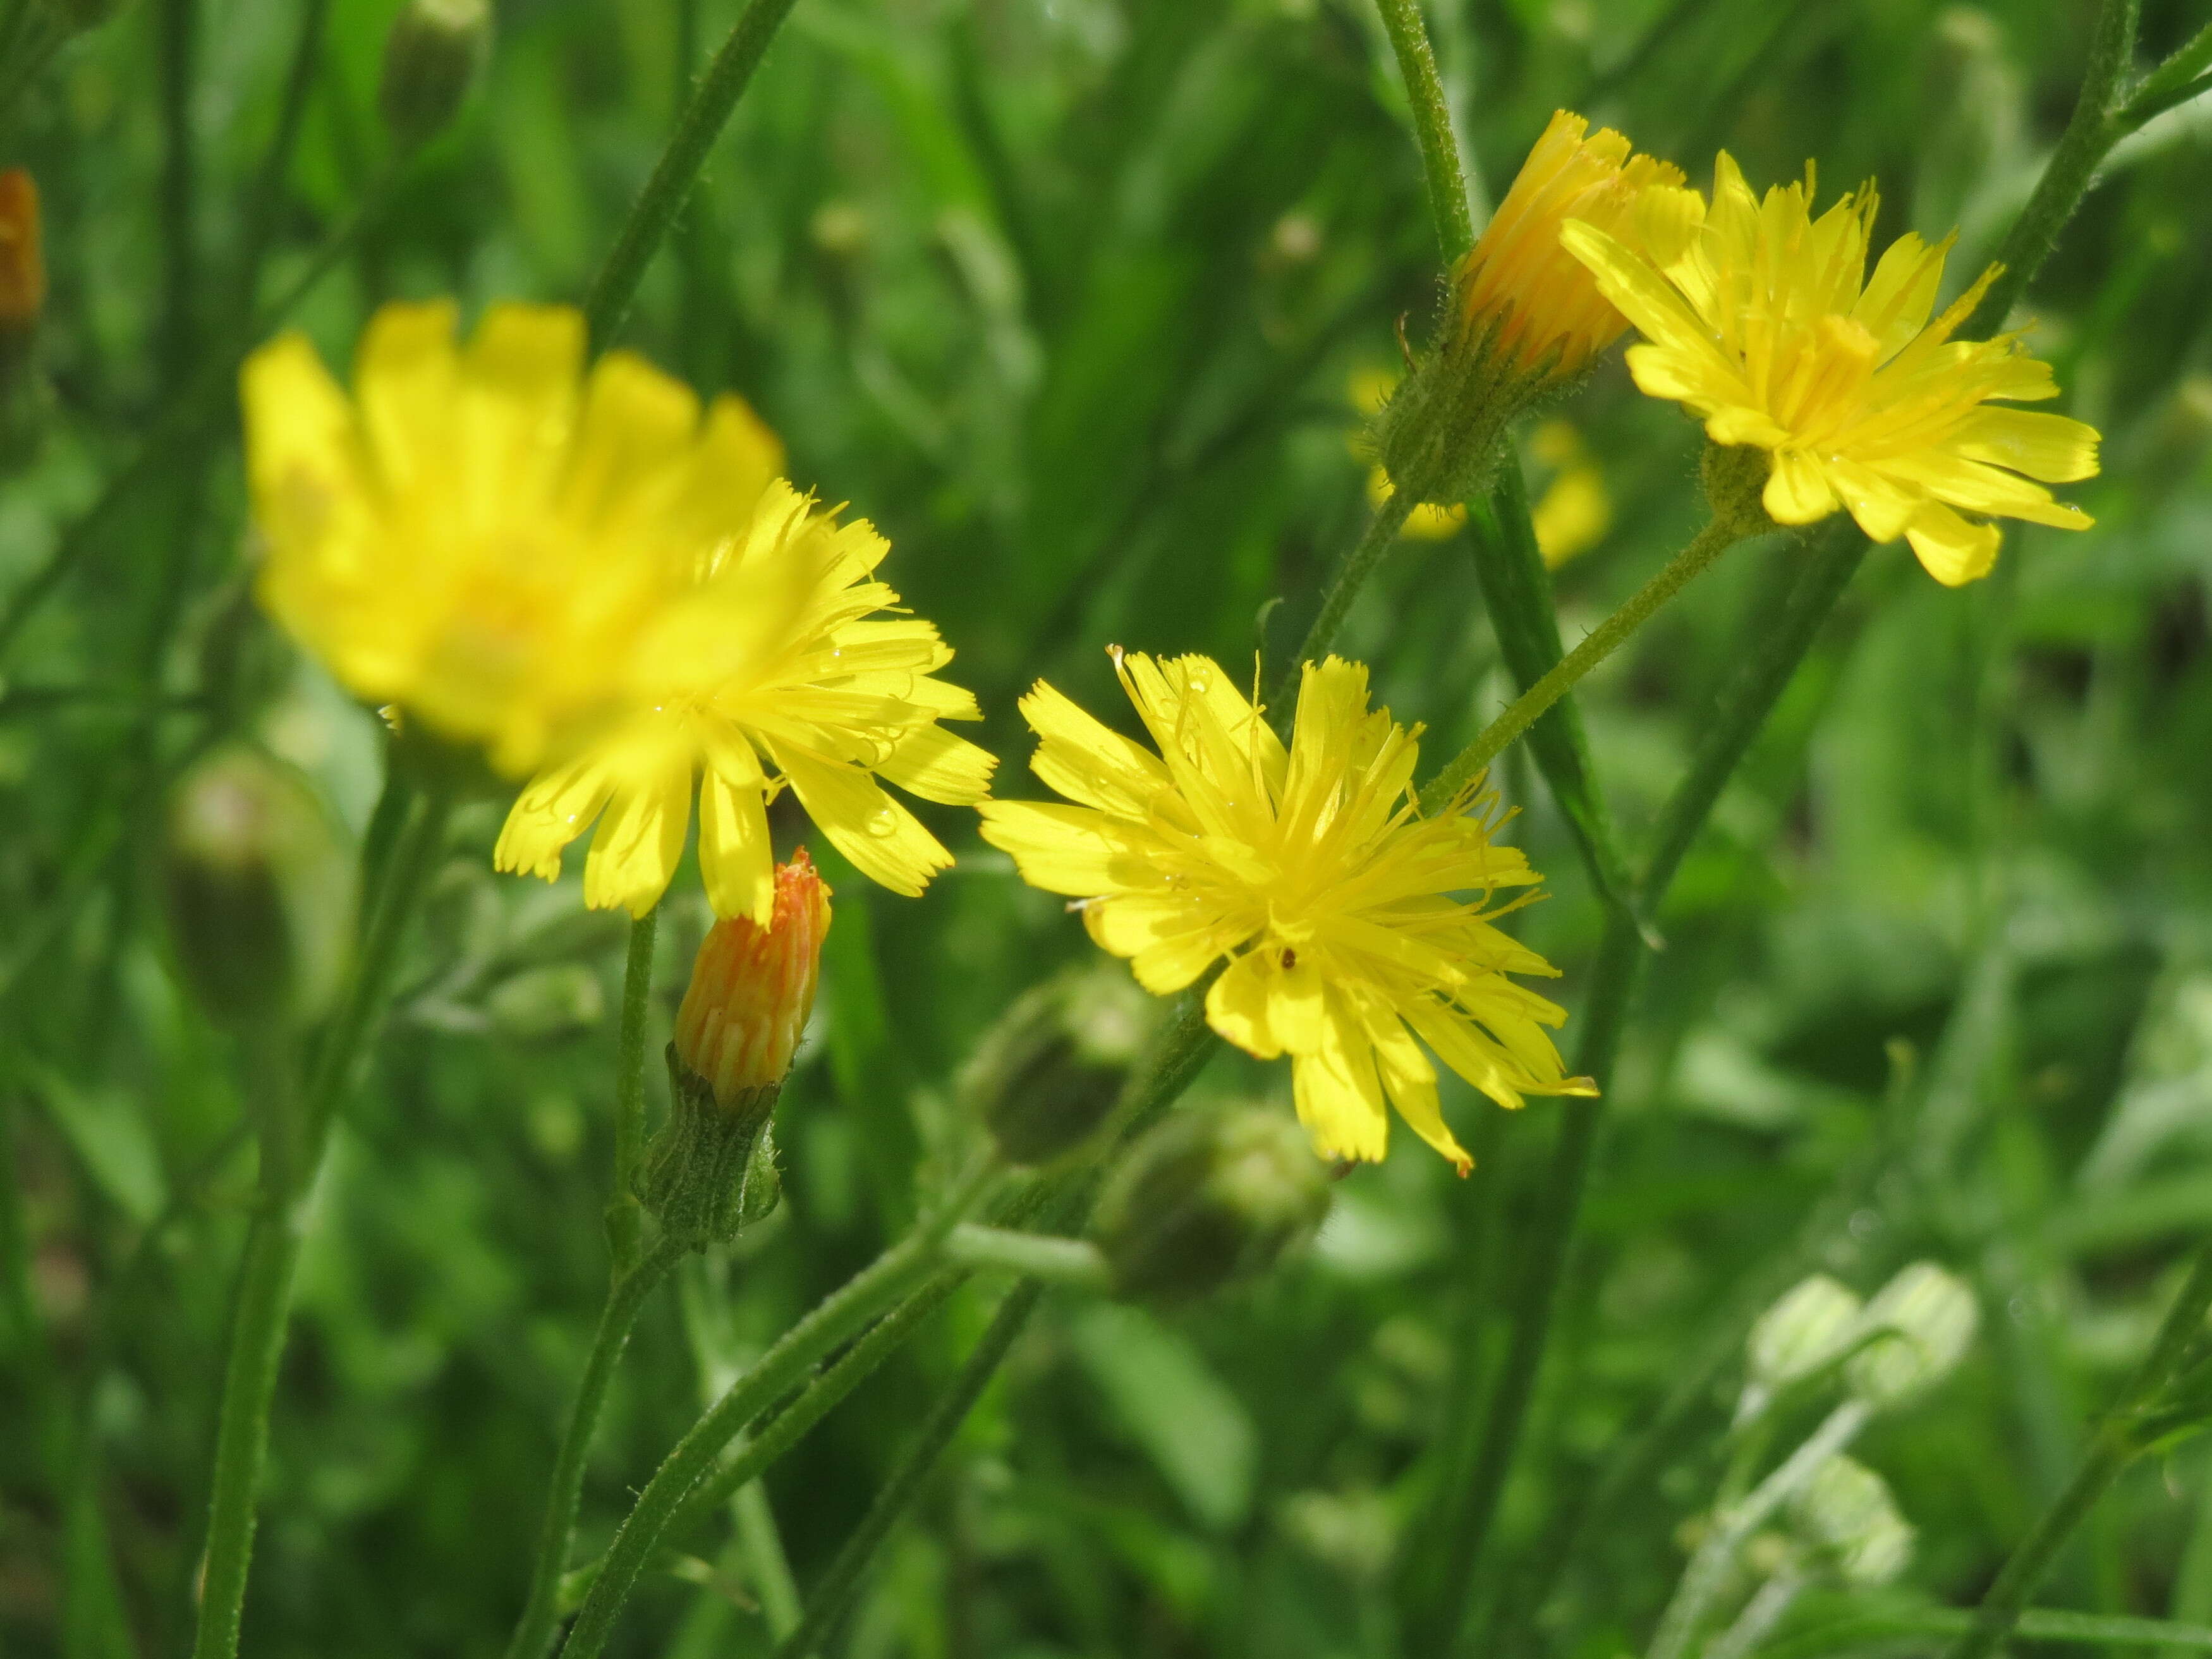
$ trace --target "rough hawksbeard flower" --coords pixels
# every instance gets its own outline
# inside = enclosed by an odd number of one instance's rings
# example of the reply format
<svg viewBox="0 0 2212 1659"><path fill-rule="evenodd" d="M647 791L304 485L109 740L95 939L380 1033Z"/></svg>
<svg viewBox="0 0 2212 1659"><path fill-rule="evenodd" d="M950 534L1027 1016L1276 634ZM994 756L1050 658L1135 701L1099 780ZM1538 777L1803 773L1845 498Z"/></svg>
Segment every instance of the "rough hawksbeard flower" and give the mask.
<svg viewBox="0 0 2212 1659"><path fill-rule="evenodd" d="M802 846L775 873L771 917L764 925L742 915L719 920L702 941L676 1022L673 1043L678 1058L690 1073L704 1080L721 1109L733 1111L758 1091L783 1084L815 1000L823 941L831 922L830 894Z"/></svg>
<svg viewBox="0 0 2212 1659"><path fill-rule="evenodd" d="M717 914L767 923L775 902L766 805L787 782L823 835L864 874L898 893L915 896L953 858L877 779L940 804L972 805L987 793L994 758L935 723L981 717L972 694L932 677L953 654L927 620L873 615L898 605L899 595L872 575L889 545L864 520L842 524L777 479L728 537L696 563L690 588L632 657L626 713L527 785L510 814L495 852L498 868L556 877L562 849L603 815L586 869L586 903L644 913L660 897L683 852L696 776L701 798L699 855L708 896Z"/></svg>
<svg viewBox="0 0 2212 1659"><path fill-rule="evenodd" d="M1595 1094L1589 1080L1567 1078L1546 1028L1561 1023L1561 1010L1507 977L1556 972L1543 958L1498 930L1493 894L1537 882L1519 850L1494 843L1495 818L1471 792L1434 817L1421 814L1409 792L1419 735L1370 707L1366 668L1336 658L1305 668L1288 750L1217 664L1199 655L1161 660L1115 653L1116 669L1159 753L1117 735L1042 681L1020 705L1041 744L1031 763L1040 779L1076 804L989 801L981 805L984 838L1010 854L1030 884L1075 899L1094 941L1130 963L1143 988L1162 996L1186 988L1218 959L1228 963L1206 995L1207 1019L1219 1035L1261 1059L1291 1054L1297 1110L1322 1157L1375 1161L1387 1148L1389 1101L1423 1139L1465 1171L1472 1164L1439 1113L1435 1070L1422 1045L1500 1105L1519 1107L1525 1094Z"/></svg>
<svg viewBox="0 0 2212 1659"><path fill-rule="evenodd" d="M781 447L738 399L719 399L702 426L696 397L631 354L611 353L584 378L585 325L574 308L503 304L489 309L465 348L456 345L456 307L442 301L385 306L362 334L349 401L301 335L285 335L250 357L241 374L248 477L265 556L258 589L264 605L357 696L398 708L445 738L483 746L495 769L515 776L534 769L576 725L607 710L649 624L691 586L697 562L744 526L781 462Z"/></svg>
<svg viewBox="0 0 2212 1659"><path fill-rule="evenodd" d="M1608 129L1591 135L1583 117L1556 111L1480 239L1455 270L1439 346L1416 369L1382 414L1376 429L1376 450L1390 480L1426 502L1456 503L1481 486L1501 456L1506 427L1552 390L1579 376L1626 328L1627 322L1586 270L1560 247L1560 226L1571 218L1601 224L1635 247L1649 234L1675 235L1666 222L1684 177L1672 164L1633 151L1626 137Z"/></svg>
<svg viewBox="0 0 2212 1659"><path fill-rule="evenodd" d="M2050 367L2024 354L2014 333L1978 343L1951 340L1998 273L1994 266L1931 324L1929 319L1953 237L1932 246L1909 233L1891 244L1868 279L1864 267L1878 197L1869 186L1812 217L1813 178L1755 198L1730 156L1719 155L1711 210L1692 191L1674 191L1682 234L1649 239L1641 252L1601 223L1568 223L1560 240L1646 338L1626 355L1638 387L1692 410L1715 444L1762 448L1771 457L1763 505L1777 524L1808 525L1844 507L1876 543L1906 538L1928 572L1948 586L1977 579L1992 568L2001 537L1986 518L2008 517L2078 531L2094 521L2033 481L2070 483L2096 473L2099 434L2085 423L2050 414L1989 406L1989 399L2029 401L2057 395Z"/></svg>

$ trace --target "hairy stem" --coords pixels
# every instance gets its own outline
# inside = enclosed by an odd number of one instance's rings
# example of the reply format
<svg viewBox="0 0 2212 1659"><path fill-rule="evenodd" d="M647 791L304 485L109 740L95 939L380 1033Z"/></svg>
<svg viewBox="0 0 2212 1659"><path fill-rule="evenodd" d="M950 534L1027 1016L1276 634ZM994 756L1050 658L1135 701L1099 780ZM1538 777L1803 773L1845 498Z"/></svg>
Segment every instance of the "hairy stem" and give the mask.
<svg viewBox="0 0 2212 1659"><path fill-rule="evenodd" d="M549 1489L544 1519L525 1607L507 1648L507 1659L536 1659L550 1648L558 1623L558 1597L562 1573L574 1535L587 1458L598 1422L623 1351L645 1299L665 1279L684 1252L684 1246L663 1239L653 1250L613 1276L572 1411L560 1444Z"/></svg>
<svg viewBox="0 0 2212 1659"><path fill-rule="evenodd" d="M662 155L593 281L584 307L590 336L596 347L605 348L620 325L645 272L693 188L708 154L795 0L751 0L696 88Z"/></svg>
<svg viewBox="0 0 2212 1659"><path fill-rule="evenodd" d="M938 1211L794 1325L693 1425L655 1473L617 1534L562 1650L568 1659L595 1659L605 1644L615 1618L680 1506L712 1468L722 1449L821 1357L925 1279L936 1265L943 1237L975 1201L996 1170L986 1164L963 1182Z"/></svg>
<svg viewBox="0 0 2212 1659"><path fill-rule="evenodd" d="M1423 167L1431 215L1447 267L1455 265L1473 247L1475 237L1462 169L1447 102L1419 0L1376 0L1405 83Z"/></svg>
<svg viewBox="0 0 2212 1659"><path fill-rule="evenodd" d="M1006 1297L951 1386L935 1404L912 1444L883 1485L860 1524L847 1539L808 1602L802 1624L775 1650L775 1659L807 1659L844 1617L858 1591L866 1564L898 1520L919 1498L934 1467L983 1392L1042 1297L1044 1285L1031 1279L1017 1285Z"/></svg>
<svg viewBox="0 0 2212 1659"><path fill-rule="evenodd" d="M1324 594L1322 603L1294 659L1278 677L1267 699L1279 727L1288 718L1299 685L1302 665L1317 660L1330 649L1355 599L1381 560L1392 546L1416 503L1409 494L1395 492L1376 510L1362 538L1340 564Z"/></svg>
<svg viewBox="0 0 2212 1659"><path fill-rule="evenodd" d="M267 1450L268 1419L285 1338L290 1296L302 1233L304 1204L321 1161L331 1116L387 998L398 948L441 854L449 803L441 794L419 800L391 857L380 899L304 1090L296 1098L270 1085L265 1060L254 1060L265 1102L262 1124L263 1201L250 1228L241 1268L222 1389L194 1659L235 1659L255 1527L255 1498Z"/></svg>
<svg viewBox="0 0 2212 1659"><path fill-rule="evenodd" d="M1476 737L1423 791L1424 809L1436 810L1454 799L1481 774L1496 755L1522 733L1569 689L1608 656L1706 567L1741 538L1741 532L1715 519L1676 556Z"/></svg>

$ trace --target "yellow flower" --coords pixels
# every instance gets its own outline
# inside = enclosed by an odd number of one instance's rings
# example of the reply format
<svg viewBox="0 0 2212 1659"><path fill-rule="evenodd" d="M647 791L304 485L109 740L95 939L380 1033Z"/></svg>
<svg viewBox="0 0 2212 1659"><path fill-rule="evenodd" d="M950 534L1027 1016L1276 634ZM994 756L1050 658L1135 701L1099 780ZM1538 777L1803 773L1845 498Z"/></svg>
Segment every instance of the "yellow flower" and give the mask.
<svg viewBox="0 0 2212 1659"><path fill-rule="evenodd" d="M696 398L630 354L610 353L584 378L585 324L574 308L502 304L489 310L465 349L456 348L456 307L446 301L385 306L362 335L349 402L301 335L286 335L250 357L241 374L248 476L266 559L258 581L261 602L357 696L398 707L446 738L483 745L495 768L514 776L532 770L579 723L606 710L649 623L688 587L700 557L742 526L781 462L780 447L740 401L720 399L702 427Z"/></svg>
<svg viewBox="0 0 2212 1659"><path fill-rule="evenodd" d="M1628 323L1585 270L1560 253L1559 227L1569 219L1595 223L1638 246L1649 215L1638 211L1644 191L1659 185L1670 196L1686 180L1679 167L1649 155L1634 155L1628 139L1609 128L1589 137L1584 118L1557 110L1477 243L1455 272L1453 301L1458 327L1469 336L1489 335L1489 349L1510 362L1517 372L1561 380L1579 374L1624 331Z"/></svg>
<svg viewBox="0 0 2212 1659"><path fill-rule="evenodd" d="M1590 136L1585 119L1564 110L1555 112L1479 240L1455 269L1440 347L1419 365L1376 423L1376 447L1391 481L1429 502L1463 501L1483 485L1499 459L1507 425L1553 388L1581 374L1628 325L1591 275L1560 248L1560 227L1570 218L1597 222L1638 247L1650 236L1676 240L1683 174L1669 163L1633 153L1626 137L1608 129Z"/></svg>
<svg viewBox="0 0 2212 1659"><path fill-rule="evenodd" d="M1987 406L1988 399L2033 400L2057 395L2049 366L2025 355L2012 334L1980 343L1950 340L1998 272L1994 266L1932 324L1928 321L1953 237L1931 247L1910 233L1891 244L1868 279L1864 265L1878 198L1870 187L1844 197L1816 219L1811 216L1812 178L1756 199L1729 155L1721 154L1710 211L1693 191L1675 191L1684 234L1646 240L1650 261L1603 224L1569 223L1560 239L1647 339L1627 355L1639 388L1694 410L1714 443L1770 451L1771 471L1762 497L1768 516L1781 525L1811 524L1844 506L1875 542L1906 538L1931 575L1953 586L1987 574L2001 539L1987 517L2013 517L2067 529L2086 529L2093 520L2032 481L2072 482L2096 473L2098 433L2084 423L2053 415Z"/></svg>
<svg viewBox="0 0 2212 1659"><path fill-rule="evenodd" d="M1336 658L1305 668L1288 750L1218 665L1200 656L1156 660L1115 652L1116 672L1160 752L1120 737L1042 681L1020 705L1041 743L1031 763L1041 779L1077 805L990 801L981 805L984 838L1012 855L1030 884L1076 898L1093 940L1130 962L1139 982L1157 995L1184 989L1221 957L1229 963L1206 995L1207 1018L1222 1036L1262 1059L1291 1054L1297 1111L1323 1157L1378 1160L1387 1147L1386 1097L1421 1137L1464 1170L1472 1164L1442 1120L1430 1050L1502 1106L1519 1107L1524 1094L1595 1093L1588 1080L1566 1078L1545 1026L1560 1023L1561 1010L1507 977L1556 971L1492 924L1512 904L1486 908L1494 892L1536 882L1520 851L1492 842L1496 821L1470 793L1436 817L1423 817L1409 796L1419 737L1370 707L1366 669Z"/></svg>
<svg viewBox="0 0 2212 1659"><path fill-rule="evenodd" d="M872 575L889 546L865 520L841 524L779 479L696 567L690 590L646 636L630 662L626 713L573 756L535 777L515 804L495 850L498 868L556 877L562 849L604 813L586 869L586 903L643 913L659 900L684 849L695 775L700 778L700 863L716 913L769 924L775 893L765 805L787 782L823 834L864 874L899 893L915 896L952 857L878 781L878 775L927 800L968 805L984 797L994 761L986 751L939 728L937 720L981 719L973 695L932 677L953 654L927 620L874 614L898 606L898 594Z"/></svg>

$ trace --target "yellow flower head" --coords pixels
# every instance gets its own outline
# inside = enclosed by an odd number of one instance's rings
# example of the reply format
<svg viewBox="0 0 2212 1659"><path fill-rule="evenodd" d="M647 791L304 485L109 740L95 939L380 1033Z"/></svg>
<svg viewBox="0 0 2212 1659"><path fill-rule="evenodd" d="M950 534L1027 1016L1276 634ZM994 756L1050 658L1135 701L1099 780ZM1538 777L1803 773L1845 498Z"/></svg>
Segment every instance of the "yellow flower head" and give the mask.
<svg viewBox="0 0 2212 1659"><path fill-rule="evenodd" d="M609 354L584 378L585 325L574 308L503 304L489 310L465 349L455 343L456 307L445 302L385 306L362 335L349 401L301 335L283 337L250 357L241 375L248 477L266 555L258 587L263 604L357 696L399 708L447 738L483 745L494 766L513 776L532 769L576 723L605 710L648 623L689 586L699 557L742 526L781 462L780 446L739 400L721 399L702 427L696 398L629 353Z"/></svg>
<svg viewBox="0 0 2212 1659"><path fill-rule="evenodd" d="M1595 1093L1588 1080L1566 1078L1545 1026L1560 1023L1561 1010L1507 977L1556 971L1494 926L1493 893L1537 881L1519 850L1493 843L1494 820L1466 798L1439 816L1422 817L1409 794L1419 736L1370 707L1365 667L1334 658L1305 669L1288 750L1217 664L1201 656L1155 659L1115 653L1117 672L1159 752L1119 736L1042 682L1020 705L1040 741L1032 768L1073 805L993 801L982 805L984 838L1011 854L1030 884L1075 897L1094 941L1130 962L1139 982L1157 995L1184 989L1220 957L1229 962L1206 1000L1209 1022L1221 1036L1262 1059L1291 1054L1297 1110L1323 1157L1379 1160L1387 1145L1386 1097L1421 1137L1464 1170L1472 1164L1442 1120L1429 1049L1499 1104L1519 1107L1524 1094Z"/></svg>
<svg viewBox="0 0 2212 1659"><path fill-rule="evenodd" d="M1629 140L1608 128L1589 137L1584 118L1557 110L1477 243L1454 273L1455 326L1469 337L1490 334L1489 349L1510 362L1515 372L1563 380L1579 374L1625 331L1627 321L1587 272L1559 249L1559 227L1569 219L1595 223L1633 246L1639 246L1645 220L1638 205L1649 188L1681 186L1685 175L1670 163L1632 152Z"/></svg>
<svg viewBox="0 0 2212 1659"><path fill-rule="evenodd" d="M787 782L823 834L866 875L899 893L915 896L952 857L878 781L878 777L938 803L971 805L986 793L994 758L935 723L981 717L973 695L932 677L953 654L927 620L874 614L898 605L898 594L872 575L889 545L864 520L842 524L778 479L695 567L689 591L647 630L629 662L625 714L528 784L514 807L495 851L498 868L556 877L563 848L603 816L585 872L586 903L645 913L664 891L684 848L696 775L701 793L699 856L709 899L718 914L769 924L775 893L765 805Z"/></svg>
<svg viewBox="0 0 2212 1659"><path fill-rule="evenodd" d="M1758 447L1771 454L1763 505L1777 524L1807 525L1844 507L1877 543L1906 537L1929 574L1952 586L1987 574L2001 539L1987 517L2012 517L2068 529L2087 528L2093 520L2031 480L2071 482L2096 473L2099 434L2085 423L2047 414L1988 406L1989 399L2034 400L2057 394L2050 368L2021 351L2014 334L1978 343L1950 339L1998 273L1993 266L1947 311L1928 322L1953 237L1930 247L1910 233L1891 244L1868 279L1864 268L1878 198L1869 186L1813 217L1812 179L1754 197L1729 155L1719 155L1711 210L1692 191L1672 192L1679 206L1653 219L1680 225L1633 248L1602 223L1568 223L1560 240L1647 339L1627 355L1637 384L1649 395L1680 401L1700 416L1715 444Z"/></svg>

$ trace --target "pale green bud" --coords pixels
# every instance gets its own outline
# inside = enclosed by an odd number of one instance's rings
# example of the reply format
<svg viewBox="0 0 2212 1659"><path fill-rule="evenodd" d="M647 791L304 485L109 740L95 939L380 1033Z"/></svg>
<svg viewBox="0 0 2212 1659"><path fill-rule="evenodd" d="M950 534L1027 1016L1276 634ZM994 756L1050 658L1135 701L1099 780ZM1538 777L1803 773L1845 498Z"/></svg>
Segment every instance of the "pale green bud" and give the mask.
<svg viewBox="0 0 2212 1659"><path fill-rule="evenodd" d="M1973 1340L1978 1323L1978 1308L1972 1290L1961 1280L1931 1262L1916 1262L1904 1268L1869 1302L1862 1316L1861 1329L1872 1339L1845 1366L1847 1382L1853 1393L1876 1407L1892 1407L1940 1381L1957 1365Z"/></svg>
<svg viewBox="0 0 2212 1659"><path fill-rule="evenodd" d="M1756 1414L1780 1391L1815 1373L1840 1357L1856 1338L1863 1304L1857 1295L1828 1275L1815 1274L1800 1282L1770 1307L1754 1325L1748 1339L1747 1380L1736 1415L1740 1421Z"/></svg>
<svg viewBox="0 0 2212 1659"><path fill-rule="evenodd" d="M1915 1532L1898 1511L1887 1483L1878 1474L1846 1455L1836 1455L1822 1463L1793 1502L1792 1511L1802 1529L1828 1565L1851 1589L1878 1589L1898 1577L1910 1562Z"/></svg>

